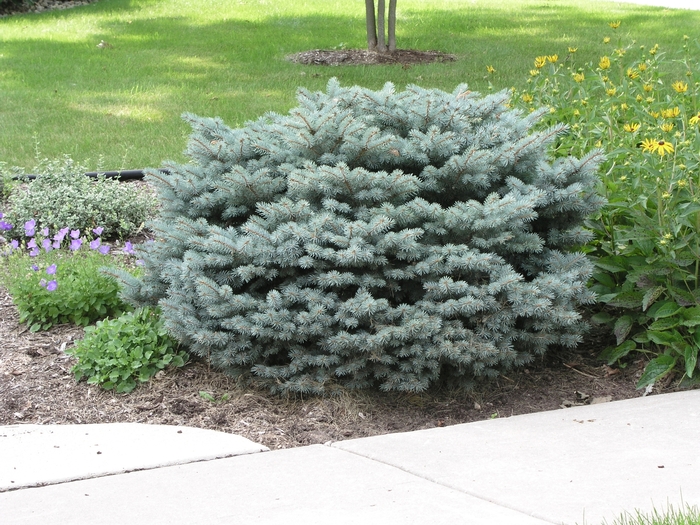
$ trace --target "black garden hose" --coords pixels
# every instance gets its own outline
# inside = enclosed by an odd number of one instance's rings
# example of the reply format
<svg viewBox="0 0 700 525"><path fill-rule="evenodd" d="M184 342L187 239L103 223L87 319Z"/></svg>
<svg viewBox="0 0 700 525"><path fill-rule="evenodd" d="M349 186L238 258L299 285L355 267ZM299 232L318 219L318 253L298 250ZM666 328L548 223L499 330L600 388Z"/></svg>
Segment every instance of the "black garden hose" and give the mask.
<svg viewBox="0 0 700 525"><path fill-rule="evenodd" d="M115 178L120 181L131 180L141 180L144 176L144 170L122 170L118 171L110 171L88 172L83 175L94 178L99 176L103 176L106 178ZM27 175L15 176L12 180L22 180L27 179L32 180L41 175L31 174ZM169 170L163 169L157 170L165 174L170 174Z"/></svg>

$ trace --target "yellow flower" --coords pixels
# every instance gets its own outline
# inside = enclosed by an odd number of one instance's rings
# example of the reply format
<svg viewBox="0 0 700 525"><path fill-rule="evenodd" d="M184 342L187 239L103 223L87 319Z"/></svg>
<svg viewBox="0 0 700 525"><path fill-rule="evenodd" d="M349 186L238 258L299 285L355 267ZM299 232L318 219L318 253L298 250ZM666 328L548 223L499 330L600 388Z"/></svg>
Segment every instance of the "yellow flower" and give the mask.
<svg viewBox="0 0 700 525"><path fill-rule="evenodd" d="M604 37L603 42L603 43L608 44L610 41L610 37Z"/></svg>
<svg viewBox="0 0 700 525"><path fill-rule="evenodd" d="M679 116L680 114L680 110L678 106L675 107L671 109L662 110L660 115L664 118L674 118Z"/></svg>
<svg viewBox="0 0 700 525"><path fill-rule="evenodd" d="M687 186L687 181L684 179L680 179L682 180L678 180L677 185L679 188L683 188L683 187Z"/></svg>
<svg viewBox="0 0 700 525"><path fill-rule="evenodd" d="M629 108L628 104L624 103L622 103L620 107L621 110L625 110L629 109Z"/></svg>
<svg viewBox="0 0 700 525"><path fill-rule="evenodd" d="M674 148L672 144L661 140L657 141L650 139L645 139L641 145L643 151L645 152L658 153L662 157L667 153L674 153Z"/></svg>
<svg viewBox="0 0 700 525"><path fill-rule="evenodd" d="M606 94L609 96L614 96L616 93L616 89L617 88L614 87L606 89Z"/></svg>
<svg viewBox="0 0 700 525"><path fill-rule="evenodd" d="M618 106L614 104L611 105L611 110L612 112L616 112L618 108Z"/></svg>
<svg viewBox="0 0 700 525"><path fill-rule="evenodd" d="M572 53L576 53L578 48L568 47L568 52L574 54Z"/></svg>
<svg viewBox="0 0 700 525"><path fill-rule="evenodd" d="M620 27L621 21L617 21L615 22L611 22L608 24L612 29L616 29Z"/></svg>
<svg viewBox="0 0 700 525"><path fill-rule="evenodd" d="M558 60L558 55L556 54L552 55L547 56L547 60L551 63L556 63Z"/></svg>
<svg viewBox="0 0 700 525"><path fill-rule="evenodd" d="M600 59L599 64L600 69L605 70L610 68L611 62L610 64L610 59L606 56L605 56Z"/></svg>
<svg viewBox="0 0 700 525"><path fill-rule="evenodd" d="M650 92L653 90L653 86L650 84L644 84L643 86L643 90L646 92Z"/></svg>
<svg viewBox="0 0 700 525"><path fill-rule="evenodd" d="M534 77L535 76L539 75L540 73L539 69L533 69L529 71L530 75Z"/></svg>
<svg viewBox="0 0 700 525"><path fill-rule="evenodd" d="M642 102L643 100L643 98L639 93L636 97L636 101L638 102Z"/></svg>
<svg viewBox="0 0 700 525"><path fill-rule="evenodd" d="M646 63L640 63L638 66L639 71L643 72L647 70L647 66L648 67Z"/></svg>
<svg viewBox="0 0 700 525"><path fill-rule="evenodd" d="M580 102L581 105L586 106L588 104L588 100L586 99L581 99Z"/></svg>
<svg viewBox="0 0 700 525"><path fill-rule="evenodd" d="M688 88L688 84L686 82L678 81L677 81L672 84L672 88L678 93L684 93L686 92Z"/></svg>
<svg viewBox="0 0 700 525"><path fill-rule="evenodd" d="M573 113L574 116L580 116L580 111L577 109L575 109Z"/></svg>
<svg viewBox="0 0 700 525"><path fill-rule="evenodd" d="M689 119L689 123L692 125L700 124L700 112L698 113Z"/></svg>
<svg viewBox="0 0 700 525"><path fill-rule="evenodd" d="M640 124L638 123L625 123L623 127L624 131L632 133L636 132L640 128Z"/></svg>
<svg viewBox="0 0 700 525"><path fill-rule="evenodd" d="M649 52L651 55L655 55L657 52L659 48L659 45L657 44L655 44L653 48L649 50Z"/></svg>
<svg viewBox="0 0 700 525"><path fill-rule="evenodd" d="M650 104L654 102L654 98L652 97L647 97L646 100L646 102Z"/></svg>
<svg viewBox="0 0 700 525"><path fill-rule="evenodd" d="M639 78L639 73L633 69L632 68L628 68L627 73L628 78L634 80Z"/></svg>
<svg viewBox="0 0 700 525"><path fill-rule="evenodd" d="M654 118L659 118L660 114L659 112L653 111L648 111L649 114Z"/></svg>
<svg viewBox="0 0 700 525"><path fill-rule="evenodd" d="M534 63L535 67L539 69L543 67L546 64L547 58L546 56L539 56L535 58Z"/></svg>
<svg viewBox="0 0 700 525"><path fill-rule="evenodd" d="M532 95L527 93L524 93L522 96L522 100L527 103L531 103L534 100Z"/></svg>
<svg viewBox="0 0 700 525"><path fill-rule="evenodd" d="M661 130L665 132L669 132L673 130L674 126L674 124L672 123L665 123L660 126Z"/></svg>
<svg viewBox="0 0 700 525"><path fill-rule="evenodd" d="M621 57L625 55L626 51L623 49L615 49L614 52L617 56Z"/></svg>
<svg viewBox="0 0 700 525"><path fill-rule="evenodd" d="M487 67L486 65L487 72L492 74L493 73L495 72L495 68L493 66L489 65Z"/></svg>
<svg viewBox="0 0 700 525"><path fill-rule="evenodd" d="M662 198L667 199L671 197L671 195L669 192L665 192L662 194ZM663 236L666 239L670 239L671 237L670 233Z"/></svg>
<svg viewBox="0 0 700 525"><path fill-rule="evenodd" d="M584 73L576 73L572 75L574 76L573 77L575 81L575 82L580 83L584 81L585 80L585 76Z"/></svg>
<svg viewBox="0 0 700 525"><path fill-rule="evenodd" d="M602 78L603 82L607 82L609 81L609 77L607 76L603 76Z"/></svg>

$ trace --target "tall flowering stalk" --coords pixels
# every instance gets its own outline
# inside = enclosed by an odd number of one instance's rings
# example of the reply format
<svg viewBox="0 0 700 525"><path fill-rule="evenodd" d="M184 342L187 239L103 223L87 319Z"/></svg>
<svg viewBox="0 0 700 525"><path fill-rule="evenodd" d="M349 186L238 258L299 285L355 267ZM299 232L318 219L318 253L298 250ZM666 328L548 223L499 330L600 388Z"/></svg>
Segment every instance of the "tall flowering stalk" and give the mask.
<svg viewBox="0 0 700 525"><path fill-rule="evenodd" d="M699 44L683 37L684 58L679 64L669 64L658 45L623 44L607 39L611 49L595 63L578 63L576 52L570 52L566 60L543 69L529 80L530 86L522 93L514 92L513 101L528 111L537 106L549 106L551 121L568 123L570 132L558 142L555 155L577 155L594 147L602 148L607 154L600 191L610 202L589 225L597 237L590 248L597 265L593 287L602 302L611 307L594 318L613 327L618 344L605 350L602 357L612 364L634 351L645 353L651 359L637 386L648 387L677 368L686 382L698 379L698 351L700 344L700 149L700 62L690 47ZM621 24L614 22L610 26L614 31Z"/></svg>

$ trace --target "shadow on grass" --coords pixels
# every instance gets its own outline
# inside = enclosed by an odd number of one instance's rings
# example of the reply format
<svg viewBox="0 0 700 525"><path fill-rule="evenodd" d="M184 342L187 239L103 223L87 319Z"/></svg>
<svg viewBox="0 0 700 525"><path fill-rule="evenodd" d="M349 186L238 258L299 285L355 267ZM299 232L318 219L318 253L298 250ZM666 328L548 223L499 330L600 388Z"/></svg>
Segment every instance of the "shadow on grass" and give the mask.
<svg viewBox="0 0 700 525"><path fill-rule="evenodd" d="M478 90L510 87L518 78L523 85L535 56L557 54L563 59L569 47L576 47L579 63L593 61L636 38L648 46L658 43L669 52L679 50L683 34L699 38L700 13L614 4L606 12L568 2L544 1L520 4L516 10L478 5L452 10L399 10L397 33L399 47L441 51L458 55L458 62L414 66L304 66L287 62L285 56L309 49L362 48L364 44L364 19L362 15L271 16L257 21L224 17L236 13L222 8L222 21L204 22L184 16L142 16L140 9L157 1L107 0L89 5L79 13L89 21L82 37L59 38L51 31L32 33L33 20L56 20L56 27L78 15L60 10L38 17L23 16L21 22L29 28L18 37L0 37L0 83L5 107L0 114L0 157L19 164L34 155L33 134L38 134L45 155L54 156L68 151L79 159L104 154L112 170L116 158L135 168L159 164L164 157L177 157L189 130L178 118L183 111L221 117L231 125L239 125L268 111L285 112L293 106L296 86L322 90L330 77L337 76L343 85L358 84L376 89L389 80L401 87L410 83L450 90L463 81ZM620 29L612 31L607 22L622 20ZM495 66L496 73L488 77L485 65ZM611 44L603 44L604 35L612 38ZM102 39L108 47L96 47Z"/></svg>

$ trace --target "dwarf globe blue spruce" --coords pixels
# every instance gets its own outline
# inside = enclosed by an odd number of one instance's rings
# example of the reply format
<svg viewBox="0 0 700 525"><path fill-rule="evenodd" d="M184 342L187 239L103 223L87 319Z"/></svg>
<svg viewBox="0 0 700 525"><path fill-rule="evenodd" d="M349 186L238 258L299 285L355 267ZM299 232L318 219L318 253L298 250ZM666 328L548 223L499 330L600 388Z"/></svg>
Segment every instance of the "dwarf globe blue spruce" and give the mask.
<svg viewBox="0 0 700 525"><path fill-rule="evenodd" d="M700 43L686 36L681 40L683 60L670 62L659 45L608 38L610 52L593 63L580 63L574 49L565 59L534 71L528 91L514 94L514 100L519 107L550 106L552 111L544 119L569 123L572 132L558 139L555 155L570 154L577 155L591 147L602 147L606 152L601 190L610 203L588 223L596 237L589 245L596 265L593 289L608 308L593 317L595 321L610 324L617 342L600 355L607 363L624 365L628 354L647 355L648 363L638 383L639 388L648 387L676 370L686 383L698 379L698 354L700 343L700 196L698 189L700 157Z"/></svg>
<svg viewBox="0 0 700 525"><path fill-rule="evenodd" d="M103 231L102 227L93 228L91 241L77 229L63 228L51 236L49 228L45 227L38 231L36 221L32 219L24 223L22 233L14 233L13 238L5 247L2 256L4 261L0 273L0 281L9 291L20 315L20 322L27 323L31 331L45 330L57 324L70 323L84 326L103 318L120 314L132 308L118 297L119 287L113 280L100 272L101 267L119 262L104 257L110 252L110 245L102 243L100 235ZM5 221L0 227L5 231L13 233L14 227ZM81 248L85 245L91 249Z"/></svg>
<svg viewBox="0 0 700 525"><path fill-rule="evenodd" d="M121 274L125 297L136 305L159 305L168 330L193 353L234 375L251 373L275 392L331 393L339 387L358 388L377 386L384 390L422 391L440 379L462 381L527 363L554 345L576 346L586 327L576 307L595 301L586 284L593 269L588 259L572 249L591 238L582 227L584 218L600 209L604 200L593 191L602 154L596 150L582 157L549 161L546 148L566 130L560 125L534 133L541 112L526 115L508 108L509 91L483 97L460 84L452 93L412 86L399 92L389 83L380 91L341 86L334 78L323 92L298 91L299 106L286 116L271 113L241 129L230 129L221 120L184 115L194 130L188 145L189 165L167 164L169 175L150 170L148 178L158 189L162 215L152 225L156 242L138 249L146 271L141 279Z"/></svg>

